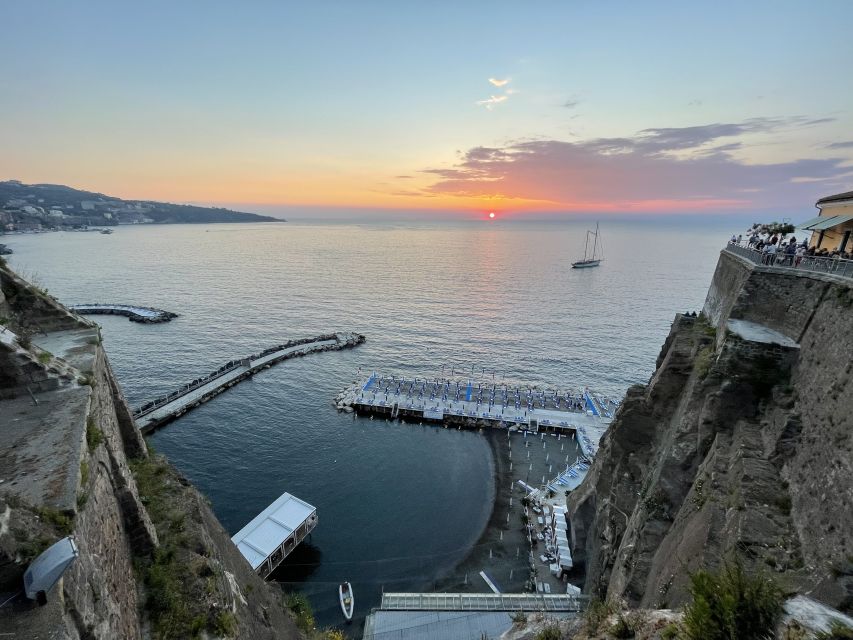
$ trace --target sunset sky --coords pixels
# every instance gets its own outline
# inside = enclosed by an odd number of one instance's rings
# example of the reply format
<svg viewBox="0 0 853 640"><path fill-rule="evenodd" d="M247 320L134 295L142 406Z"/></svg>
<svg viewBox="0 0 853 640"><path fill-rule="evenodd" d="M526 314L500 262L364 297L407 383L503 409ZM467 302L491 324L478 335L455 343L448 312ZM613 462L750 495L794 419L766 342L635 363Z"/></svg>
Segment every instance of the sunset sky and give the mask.
<svg viewBox="0 0 853 640"><path fill-rule="evenodd" d="M467 212L697 212L769 210L810 214L817 197L853 189L853 2L652 2L369 2L33 2L4 2L0 46L0 179L59 183L123 197L225 205L255 211L347 209L440 209Z"/></svg>

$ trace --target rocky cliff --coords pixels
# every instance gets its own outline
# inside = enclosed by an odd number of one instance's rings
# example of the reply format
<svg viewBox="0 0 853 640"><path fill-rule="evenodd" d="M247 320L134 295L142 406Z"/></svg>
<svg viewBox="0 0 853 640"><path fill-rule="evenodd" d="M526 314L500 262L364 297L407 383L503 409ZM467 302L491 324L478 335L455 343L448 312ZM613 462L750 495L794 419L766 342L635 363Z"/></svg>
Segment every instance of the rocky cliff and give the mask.
<svg viewBox="0 0 853 640"><path fill-rule="evenodd" d="M0 603L0 628L18 638L78 638L211 637L301 638L283 605L281 591L261 581L241 556L201 495L161 457L150 454L135 425L102 348L98 326L73 315L47 295L0 265ZM26 567L46 547L65 535L73 535L81 555L47 596L47 605L40 607L18 595Z"/></svg>
<svg viewBox="0 0 853 640"><path fill-rule="evenodd" d="M773 573L789 591L807 594L849 612L853 606L853 391L850 354L853 343L853 285L849 279L756 265L728 251L723 250L701 315L676 317L648 385L631 387L604 439L586 481L568 497L574 557L586 566L585 591L600 597L623 598L633 606L664 608L684 604L689 571L702 567L715 568L726 558L737 555L750 567Z"/></svg>

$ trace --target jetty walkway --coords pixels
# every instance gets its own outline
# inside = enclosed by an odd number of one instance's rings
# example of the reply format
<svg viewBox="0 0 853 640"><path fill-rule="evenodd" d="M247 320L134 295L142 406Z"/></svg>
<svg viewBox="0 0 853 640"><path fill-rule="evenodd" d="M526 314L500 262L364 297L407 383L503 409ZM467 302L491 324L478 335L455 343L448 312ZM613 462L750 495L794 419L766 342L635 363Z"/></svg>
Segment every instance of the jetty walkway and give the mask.
<svg viewBox="0 0 853 640"><path fill-rule="evenodd" d="M515 611L538 612L578 612L584 609L589 599L587 596L559 594L516 593L512 594L488 593L383 593L380 608L386 611Z"/></svg>
<svg viewBox="0 0 853 640"><path fill-rule="evenodd" d="M215 371L202 378L196 379L170 394L147 403L133 411L133 416L137 426L143 433L148 433L185 413L261 370L268 368L286 359L303 356L310 353L351 348L363 343L366 339L363 335L346 332L340 332L311 338L290 341L245 358L230 361Z"/></svg>
<svg viewBox="0 0 853 640"><path fill-rule="evenodd" d="M132 305L108 304L95 303L93 304L85 304L69 305L68 308L77 314L86 315L120 315L128 317L131 321L143 323L158 323L170 321L172 319L178 317L178 314L159 309Z"/></svg>

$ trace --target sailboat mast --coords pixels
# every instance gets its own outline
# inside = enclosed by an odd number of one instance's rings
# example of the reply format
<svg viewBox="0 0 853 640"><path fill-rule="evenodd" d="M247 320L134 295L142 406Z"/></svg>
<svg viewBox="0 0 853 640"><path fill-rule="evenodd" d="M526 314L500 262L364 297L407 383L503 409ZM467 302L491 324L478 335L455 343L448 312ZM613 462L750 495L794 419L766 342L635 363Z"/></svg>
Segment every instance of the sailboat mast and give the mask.
<svg viewBox="0 0 853 640"><path fill-rule="evenodd" d="M597 223L596 226L594 245L592 258L594 261L595 257L598 241L599 223Z"/></svg>
<svg viewBox="0 0 853 640"><path fill-rule="evenodd" d="M588 244L589 231L587 231L585 242L584 260L588 259L587 258Z"/></svg>

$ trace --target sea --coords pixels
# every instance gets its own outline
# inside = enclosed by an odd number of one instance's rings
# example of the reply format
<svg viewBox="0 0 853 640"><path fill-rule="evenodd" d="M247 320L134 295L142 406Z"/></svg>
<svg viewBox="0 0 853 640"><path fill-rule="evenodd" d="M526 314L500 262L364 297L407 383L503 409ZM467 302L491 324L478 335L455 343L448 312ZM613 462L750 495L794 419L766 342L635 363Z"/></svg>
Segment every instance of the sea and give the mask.
<svg viewBox="0 0 853 640"><path fill-rule="evenodd" d="M207 495L224 528L232 535L286 490L318 507L319 525L273 577L286 589L307 594L320 627L341 624L336 588L342 580L353 583L358 619L379 603L382 591L428 591L470 552L488 521L495 493L494 463L488 442L480 433L360 418L334 410L333 397L364 372L424 377L462 376L490 382L574 389L585 387L619 398L631 384L647 382L676 312L700 311L721 248L738 226L727 220L667 216L657 219L605 221L600 227L605 259L597 269L573 270L570 263L582 257L589 221L315 223L121 226L112 234L69 232L7 236L2 240L15 251L8 262L65 304L104 302L153 306L180 314L176 320L158 325L137 324L117 316L99 316L105 349L129 402L135 407L236 359L292 339L341 330L363 333L368 341L358 348L289 360L254 376L154 433L148 440Z"/></svg>

